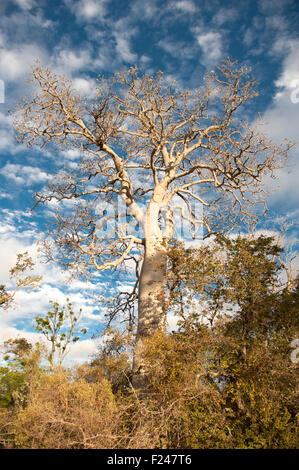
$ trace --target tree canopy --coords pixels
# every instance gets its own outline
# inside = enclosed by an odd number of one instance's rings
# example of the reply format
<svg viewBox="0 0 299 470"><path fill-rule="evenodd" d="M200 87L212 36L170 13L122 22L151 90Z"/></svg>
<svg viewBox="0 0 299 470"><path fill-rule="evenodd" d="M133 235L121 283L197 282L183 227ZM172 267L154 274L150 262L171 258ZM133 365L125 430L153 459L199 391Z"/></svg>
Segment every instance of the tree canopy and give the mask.
<svg viewBox="0 0 299 470"><path fill-rule="evenodd" d="M227 59L204 77L202 86L194 90L183 90L174 83L169 83L161 71L152 77L135 68L118 72L111 78L99 78L95 99L83 99L73 90L71 82L37 65L32 72L31 79L37 88L36 94L20 103L16 111L15 125L18 140L31 146L55 145L57 153L70 148L79 150L81 158L74 170L65 169L57 174L46 190L36 194L37 204L54 200L59 202L59 208L44 245L44 252L49 260L55 260L76 275L92 276L96 273L121 269L129 263L135 265L136 282L131 293L124 293L122 300L123 308L116 304L117 311L128 312L131 325L135 322L131 309L138 303L137 335L133 368L136 375L142 373L142 354L145 339L158 331L166 331L167 296L166 291L167 249L179 226L185 221L190 225L192 236L207 237L217 233L227 233L241 224L256 220L258 212L265 204L264 177L275 175L275 171L283 166L291 144L276 145L268 140L256 127L252 128L242 116L242 107L257 95L254 80L247 67ZM73 200L71 208L68 212L62 202Z"/></svg>

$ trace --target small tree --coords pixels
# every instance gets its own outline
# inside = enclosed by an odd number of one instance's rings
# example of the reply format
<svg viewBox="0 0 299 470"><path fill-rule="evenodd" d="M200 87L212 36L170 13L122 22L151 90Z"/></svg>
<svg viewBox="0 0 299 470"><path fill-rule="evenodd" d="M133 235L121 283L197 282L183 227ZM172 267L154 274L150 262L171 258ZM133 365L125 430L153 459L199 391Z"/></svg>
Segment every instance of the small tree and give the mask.
<svg viewBox="0 0 299 470"><path fill-rule="evenodd" d="M8 363L6 367L1 368L0 379L0 384L1 388L0 395L2 403L8 406L13 405L17 402L22 407L38 381L41 371L40 365L45 352L43 344L39 343L33 345L24 338L19 338L10 339L4 342L3 359Z"/></svg>
<svg viewBox="0 0 299 470"><path fill-rule="evenodd" d="M51 344L51 351L48 357L49 363L52 368L56 360L59 366L61 365L68 351L68 346L72 343L77 342L80 338L79 334L86 334L87 330L83 327L78 333L76 329L82 310L80 309L79 316L76 316L73 310L71 302L67 299L67 304L61 309L58 302L50 301L53 310L49 310L45 316L36 316L35 319L36 326L35 327L37 331L42 333Z"/></svg>
<svg viewBox="0 0 299 470"><path fill-rule="evenodd" d="M196 249L185 248L183 243L176 243L168 251L169 262L168 285L170 293L170 308L176 307L175 311L181 315L183 319L187 319L188 315L196 310L195 316L213 327L217 318L227 314L232 320L238 318L237 324L242 318L244 338L253 326L257 329L264 330L267 321L270 328L271 318L274 324L277 319L273 314L265 314L267 309L271 309L271 302L276 305L279 298L278 294L289 289L289 282L284 283L282 275L285 269L283 261L285 254L283 249L274 237L267 237L262 235L258 237L251 235L232 238L217 235L211 244L202 246ZM296 279L292 282L295 286ZM288 315L286 311L285 321Z"/></svg>

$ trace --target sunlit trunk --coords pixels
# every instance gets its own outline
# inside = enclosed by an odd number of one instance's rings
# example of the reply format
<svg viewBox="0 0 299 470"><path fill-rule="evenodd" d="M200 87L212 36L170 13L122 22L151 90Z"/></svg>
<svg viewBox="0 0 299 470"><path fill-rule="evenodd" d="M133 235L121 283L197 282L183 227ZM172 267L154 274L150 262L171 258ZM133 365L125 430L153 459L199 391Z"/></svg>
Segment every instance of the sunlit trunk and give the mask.
<svg viewBox="0 0 299 470"><path fill-rule="evenodd" d="M133 386L140 388L144 387L146 383L145 371L143 365L144 361L143 357L147 339L151 338L157 332L166 333L166 301L165 297L166 277L166 265L167 261L166 250L166 241L161 238L161 232L158 226L158 211L156 214L152 211L146 231L147 236L145 239L145 254L140 276L138 302L138 323L136 341L134 350L133 367Z"/></svg>

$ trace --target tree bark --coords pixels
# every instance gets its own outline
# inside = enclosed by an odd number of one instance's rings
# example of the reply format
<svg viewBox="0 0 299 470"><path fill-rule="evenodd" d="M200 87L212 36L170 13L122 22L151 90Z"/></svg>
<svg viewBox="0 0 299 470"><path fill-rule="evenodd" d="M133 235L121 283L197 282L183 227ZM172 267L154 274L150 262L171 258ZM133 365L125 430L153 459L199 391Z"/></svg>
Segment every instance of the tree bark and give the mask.
<svg viewBox="0 0 299 470"><path fill-rule="evenodd" d="M138 303L138 322L136 340L133 359L133 378L132 383L135 388L145 389L147 385L146 371L144 365L144 351L146 346L147 340L153 337L157 332L166 334L166 317L167 313L166 304L166 279L167 257L167 250L169 239L169 233L163 232L159 223L159 216L163 210L163 200L167 187L167 181L165 180L156 186L152 199L149 204L144 219L145 249L144 258L139 280Z"/></svg>
<svg viewBox="0 0 299 470"><path fill-rule="evenodd" d="M153 337L156 332L166 334L166 316L167 312L165 295L166 291L167 246L169 240L171 231L167 222L166 224L168 231L162 231L159 223L159 216L163 212L164 206L163 201L169 183L169 179L165 178L159 184L157 183L151 200L144 215L131 198L125 199L128 192L126 185L123 185L123 196L127 207L136 220L143 225L145 238L145 252L139 280L138 295L138 321L136 339L133 356L132 375L132 383L134 388L145 389L147 384L146 371L144 367L144 350L146 346L146 340Z"/></svg>
<svg viewBox="0 0 299 470"><path fill-rule="evenodd" d="M166 265L167 259L166 252L166 248L162 240L148 239L145 244L145 254L140 276L138 300L138 323L135 347L133 361L133 378L132 383L135 388L145 388L147 383L146 376L146 372L144 368L144 351L147 339L152 338L155 333L158 332L166 334L166 302L165 295L166 273Z"/></svg>

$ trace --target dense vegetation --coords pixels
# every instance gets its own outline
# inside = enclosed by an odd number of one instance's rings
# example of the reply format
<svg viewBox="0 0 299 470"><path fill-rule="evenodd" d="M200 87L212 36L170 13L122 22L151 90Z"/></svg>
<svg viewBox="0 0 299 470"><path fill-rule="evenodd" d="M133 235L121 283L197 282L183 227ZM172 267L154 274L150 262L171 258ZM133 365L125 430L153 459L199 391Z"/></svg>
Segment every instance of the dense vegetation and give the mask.
<svg viewBox="0 0 299 470"><path fill-rule="evenodd" d="M6 365L0 368L0 431L2 448L265 448L296 448L298 444L298 366L292 343L298 337L299 279L283 285L283 269L279 261L281 251L272 238L261 237L257 238L238 237L234 239L219 237L215 243L192 250L176 243L170 250L168 272L169 314L179 316L179 329L166 335L157 333L147 342L146 357L147 390L137 391L131 383L131 359L134 331L107 330L98 354L89 361L74 368L66 368L53 362L54 355L48 355L42 344L31 345L23 337L6 342L3 349ZM65 312L54 305L52 316L56 313L61 323ZM65 342L59 343L59 328L54 340L57 348L65 346ZM37 321L38 327L47 329L47 318ZM49 366L43 364L48 356Z"/></svg>

